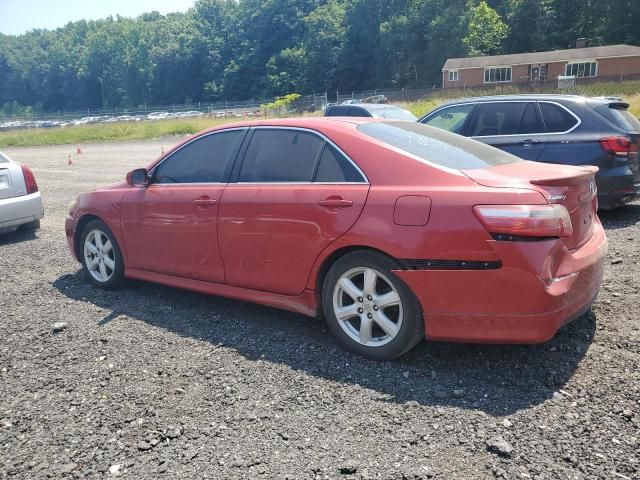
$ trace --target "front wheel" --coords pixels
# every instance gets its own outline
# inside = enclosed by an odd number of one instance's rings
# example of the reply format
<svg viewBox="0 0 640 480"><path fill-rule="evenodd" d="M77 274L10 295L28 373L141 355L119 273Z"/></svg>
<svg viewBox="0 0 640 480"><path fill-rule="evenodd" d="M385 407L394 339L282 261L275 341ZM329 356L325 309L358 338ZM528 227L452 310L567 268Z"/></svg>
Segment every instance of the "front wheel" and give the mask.
<svg viewBox="0 0 640 480"><path fill-rule="evenodd" d="M323 310L329 326L335 336L348 350L370 359L381 360L393 359L406 353L424 338L424 324L419 304L411 291L391 270L400 268L391 258L376 252L352 252L339 259L330 269L324 281L322 297Z"/></svg>
<svg viewBox="0 0 640 480"><path fill-rule="evenodd" d="M95 285L99 287L108 289L117 287L123 282L124 276L124 266L120 249L114 236L108 227L100 220L92 220L85 227L81 236L81 256L83 268L88 279Z"/></svg>

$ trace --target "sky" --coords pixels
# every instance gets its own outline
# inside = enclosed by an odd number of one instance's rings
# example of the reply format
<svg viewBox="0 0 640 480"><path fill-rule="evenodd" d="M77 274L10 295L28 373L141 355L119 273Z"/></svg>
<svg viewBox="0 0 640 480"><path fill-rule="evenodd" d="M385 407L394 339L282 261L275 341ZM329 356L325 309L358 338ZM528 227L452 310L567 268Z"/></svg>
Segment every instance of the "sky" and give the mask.
<svg viewBox="0 0 640 480"><path fill-rule="evenodd" d="M97 19L119 15L129 17L134 17L146 12L157 11L163 14L174 12L184 12L194 4L194 0L0 0L0 33L9 34L20 34L36 28L45 29L53 29L64 26L71 21Z"/></svg>

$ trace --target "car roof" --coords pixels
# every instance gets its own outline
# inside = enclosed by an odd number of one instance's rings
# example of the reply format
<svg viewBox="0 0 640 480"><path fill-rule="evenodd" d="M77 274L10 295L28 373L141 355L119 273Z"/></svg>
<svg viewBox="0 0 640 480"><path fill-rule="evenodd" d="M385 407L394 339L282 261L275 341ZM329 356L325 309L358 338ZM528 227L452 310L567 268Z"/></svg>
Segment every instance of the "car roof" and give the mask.
<svg viewBox="0 0 640 480"><path fill-rule="evenodd" d="M502 95L482 96L461 98L449 101L437 108L453 104L466 103L483 103L495 101L559 101L584 102L593 98L604 99L604 97L587 97L579 95L563 94L514 94L510 95ZM613 99L609 97L609 101Z"/></svg>
<svg viewBox="0 0 640 480"><path fill-rule="evenodd" d="M385 121L389 120L366 117L337 117L297 117L246 121L227 123L209 128L195 134L193 136L204 134L210 132L233 128L245 128L270 126L275 127L281 127L304 128L321 130L328 127L350 127L354 128L363 123L371 123Z"/></svg>

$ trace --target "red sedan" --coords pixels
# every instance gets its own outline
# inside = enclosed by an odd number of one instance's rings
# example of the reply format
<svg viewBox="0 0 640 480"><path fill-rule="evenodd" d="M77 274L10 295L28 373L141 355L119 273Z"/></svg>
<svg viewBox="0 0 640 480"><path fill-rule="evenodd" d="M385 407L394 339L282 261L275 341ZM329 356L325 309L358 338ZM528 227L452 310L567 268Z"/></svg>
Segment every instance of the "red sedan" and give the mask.
<svg viewBox="0 0 640 480"><path fill-rule="evenodd" d="M338 117L277 120L234 124L211 129L189 138L144 169L130 171L124 183L80 195L69 213L65 228L70 249L94 285L109 288L119 286L125 277L266 304L312 316L323 314L336 338L350 350L373 359L389 359L404 354L423 339L504 343L532 343L548 341L562 325L589 309L600 287L607 241L596 211L595 167L562 166L528 162L473 140L416 123Z"/></svg>

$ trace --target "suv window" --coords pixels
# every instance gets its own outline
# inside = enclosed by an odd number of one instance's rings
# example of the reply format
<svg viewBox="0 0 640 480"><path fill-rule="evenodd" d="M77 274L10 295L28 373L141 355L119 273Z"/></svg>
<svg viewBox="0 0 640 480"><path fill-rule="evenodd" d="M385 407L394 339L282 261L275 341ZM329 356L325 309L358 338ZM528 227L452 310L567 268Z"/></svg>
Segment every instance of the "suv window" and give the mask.
<svg viewBox="0 0 640 480"><path fill-rule="evenodd" d="M518 129L527 103L523 102L497 102L493 103L483 103L479 104L470 129L469 136L493 136L518 134Z"/></svg>
<svg viewBox="0 0 640 480"><path fill-rule="evenodd" d="M347 114L347 110L346 108L336 107L329 107L326 112L324 116L346 116Z"/></svg>
<svg viewBox="0 0 640 480"><path fill-rule="evenodd" d="M324 142L320 137L312 133L298 130L278 129L256 129L253 134L245 155L239 178L239 182L311 182L317 160Z"/></svg>
<svg viewBox="0 0 640 480"><path fill-rule="evenodd" d="M540 102L539 104L547 133L557 133L566 132L574 127L579 121L565 109L556 104L545 102Z"/></svg>
<svg viewBox="0 0 640 480"><path fill-rule="evenodd" d="M467 104L465 105L458 105L444 108L440 110L434 115L428 118L424 119L421 123L455 133L461 133L468 116L474 108L474 104Z"/></svg>
<svg viewBox="0 0 640 480"><path fill-rule="evenodd" d="M454 169L477 169L518 162L522 160L515 156L481 143L435 128L418 123L404 122L377 122L359 125L357 129L362 133L433 164Z"/></svg>
<svg viewBox="0 0 640 480"><path fill-rule="evenodd" d="M520 124L518 131L519 134L523 134L544 133L544 127L540 120L535 103L528 103L524 111Z"/></svg>
<svg viewBox="0 0 640 480"><path fill-rule="evenodd" d="M364 178L362 176L349 160L334 147L327 143L323 152L314 181L319 182L363 182Z"/></svg>
<svg viewBox="0 0 640 480"><path fill-rule="evenodd" d="M372 115L369 111L361 107L350 107L348 110L348 116L361 117L371 117Z"/></svg>
<svg viewBox="0 0 640 480"><path fill-rule="evenodd" d="M206 135L195 140L176 151L158 165L154 171L152 183L160 184L171 183L217 183L226 181L230 171L235 153L244 134L244 130L229 130Z"/></svg>

